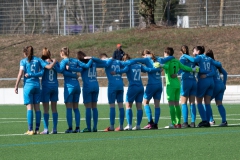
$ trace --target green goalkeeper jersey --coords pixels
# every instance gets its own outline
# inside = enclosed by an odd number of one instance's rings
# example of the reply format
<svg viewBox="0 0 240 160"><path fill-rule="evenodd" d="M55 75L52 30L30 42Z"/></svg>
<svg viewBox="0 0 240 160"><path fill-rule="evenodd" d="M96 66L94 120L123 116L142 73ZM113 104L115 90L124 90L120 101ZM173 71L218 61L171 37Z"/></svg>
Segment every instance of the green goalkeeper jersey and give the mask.
<svg viewBox="0 0 240 160"><path fill-rule="evenodd" d="M178 74L178 72L180 69L191 72L192 70L193 69L189 67L182 64L179 60L175 59L173 59L165 63L163 67L165 72L166 81L166 85L172 88L180 88L180 82L178 78L179 77L173 78L171 78L171 75L176 74Z"/></svg>

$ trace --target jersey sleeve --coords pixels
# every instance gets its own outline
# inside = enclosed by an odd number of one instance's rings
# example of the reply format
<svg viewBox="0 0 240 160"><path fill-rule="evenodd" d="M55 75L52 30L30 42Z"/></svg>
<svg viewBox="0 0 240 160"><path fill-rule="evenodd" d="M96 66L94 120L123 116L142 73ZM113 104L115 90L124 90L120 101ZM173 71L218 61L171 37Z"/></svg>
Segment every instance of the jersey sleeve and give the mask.
<svg viewBox="0 0 240 160"><path fill-rule="evenodd" d="M99 58L92 57L92 61L93 59L94 63L95 61L98 67L99 68L103 68L107 67L107 61L99 59Z"/></svg>
<svg viewBox="0 0 240 160"><path fill-rule="evenodd" d="M213 60L214 59L211 59L211 63L215 66L218 67L222 67L221 62Z"/></svg>
<svg viewBox="0 0 240 160"><path fill-rule="evenodd" d="M24 71L25 62L22 60L20 62L20 70L23 70Z"/></svg>
<svg viewBox="0 0 240 160"><path fill-rule="evenodd" d="M47 62L46 62L43 60L39 58L38 58L41 66L43 67L41 68L44 68L48 65Z"/></svg>
<svg viewBox="0 0 240 160"><path fill-rule="evenodd" d="M227 76L228 74L225 69L222 68L220 69L223 75L223 82L225 86L227 81Z"/></svg>
<svg viewBox="0 0 240 160"><path fill-rule="evenodd" d="M53 68L57 73L62 73L60 69L60 66L58 62L57 61Z"/></svg>
<svg viewBox="0 0 240 160"><path fill-rule="evenodd" d="M157 61L161 64L163 64L175 58L176 57L170 56L166 57L157 57Z"/></svg>
<svg viewBox="0 0 240 160"><path fill-rule="evenodd" d="M77 78L77 74L76 73L74 74L65 70L62 72L64 74L62 75L73 78Z"/></svg>
<svg viewBox="0 0 240 160"><path fill-rule="evenodd" d="M144 72L154 73L155 72L161 72L161 69L159 68L149 68L145 66L141 66L141 71Z"/></svg>
<svg viewBox="0 0 240 160"><path fill-rule="evenodd" d="M196 56L195 58L185 54L183 56L189 60L190 61L196 63L198 63L200 60L201 59L200 56Z"/></svg>
<svg viewBox="0 0 240 160"><path fill-rule="evenodd" d="M84 63L78 60L77 62L80 67L88 69L86 68L89 68L92 64L93 60L91 58L86 65L85 63Z"/></svg>
<svg viewBox="0 0 240 160"><path fill-rule="evenodd" d="M68 62L69 61L67 61L64 59L63 59L60 64L60 72L63 72L64 71L66 66Z"/></svg>
<svg viewBox="0 0 240 160"><path fill-rule="evenodd" d="M179 62L179 65L180 69L187 71L192 72L192 68L184 65L183 64Z"/></svg>
<svg viewBox="0 0 240 160"><path fill-rule="evenodd" d="M120 74L128 72L129 68L129 66L126 66L122 69L115 72L118 74Z"/></svg>
<svg viewBox="0 0 240 160"><path fill-rule="evenodd" d="M69 70L75 72L82 72L83 69L81 67L77 68L69 67Z"/></svg>
<svg viewBox="0 0 240 160"><path fill-rule="evenodd" d="M133 59L129 60L130 65L131 64L140 63L147 65L149 62L148 63L149 59L147 58L135 58L137 59Z"/></svg>

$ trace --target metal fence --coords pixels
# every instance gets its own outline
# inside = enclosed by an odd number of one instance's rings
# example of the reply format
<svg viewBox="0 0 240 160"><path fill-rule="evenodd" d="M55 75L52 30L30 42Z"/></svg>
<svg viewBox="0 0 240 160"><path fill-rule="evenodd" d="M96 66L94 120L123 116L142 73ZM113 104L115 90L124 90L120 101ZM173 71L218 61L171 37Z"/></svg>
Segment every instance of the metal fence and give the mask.
<svg viewBox="0 0 240 160"><path fill-rule="evenodd" d="M111 31L116 30L141 26L142 28L145 24L138 12L140 0L60 0L0 0L0 34L56 34L63 35ZM240 24L240 0L156 0L155 21L158 25L163 25L168 24L185 28L207 25L211 26L222 25L236 25Z"/></svg>

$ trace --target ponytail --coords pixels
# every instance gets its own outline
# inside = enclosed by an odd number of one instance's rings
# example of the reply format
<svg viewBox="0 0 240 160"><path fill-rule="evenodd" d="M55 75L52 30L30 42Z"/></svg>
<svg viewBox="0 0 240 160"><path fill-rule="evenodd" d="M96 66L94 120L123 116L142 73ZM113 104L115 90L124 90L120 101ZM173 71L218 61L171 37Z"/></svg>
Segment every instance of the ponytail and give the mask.
<svg viewBox="0 0 240 160"><path fill-rule="evenodd" d="M189 55L189 50L188 46L184 45L180 48L182 49L179 51L183 54L185 54Z"/></svg>
<svg viewBox="0 0 240 160"><path fill-rule="evenodd" d="M68 47L64 47L60 50L64 53L65 56L69 57L70 53L69 48Z"/></svg>
<svg viewBox="0 0 240 160"><path fill-rule="evenodd" d="M155 62L156 60L155 54L149 50L147 49L146 49L142 51L142 56L149 55L151 55L152 60Z"/></svg>
<svg viewBox="0 0 240 160"><path fill-rule="evenodd" d="M26 51L26 55L28 59L28 63L29 62L32 60L33 56L33 51L34 51L32 46L27 46L26 49L23 50Z"/></svg>

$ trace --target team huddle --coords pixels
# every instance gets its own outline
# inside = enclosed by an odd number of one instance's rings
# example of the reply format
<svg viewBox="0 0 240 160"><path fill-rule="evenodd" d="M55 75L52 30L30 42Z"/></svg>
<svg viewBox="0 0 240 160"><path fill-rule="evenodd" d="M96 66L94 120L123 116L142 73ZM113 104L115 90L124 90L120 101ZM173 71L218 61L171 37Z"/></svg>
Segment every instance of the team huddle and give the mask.
<svg viewBox="0 0 240 160"><path fill-rule="evenodd" d="M218 126L227 126L226 116L226 112L222 102L227 80L227 73L222 67L221 63L214 59L214 55L212 50L205 51L204 46L197 46L193 48L193 57L189 55L189 48L185 45L181 47L181 55L180 60L175 59L173 48L169 47L165 48L164 53L164 57L157 57L150 51L146 49L142 51L142 57L133 59L127 54L123 54L120 61L114 58L108 58L107 54L103 53L99 55L99 58L87 56L83 51L76 52L77 58L70 58L70 53L67 47L61 48L60 55L62 60L59 64L55 59L51 59L51 53L46 47L43 50L41 59L33 55L34 51L32 46L24 47L23 52L25 58L20 61L20 68L15 87L15 93L18 94L18 86L22 76L24 76L24 84L23 89L24 103L27 107L27 116L28 130L25 134L29 135L40 134L49 134L49 108L51 105L53 124L53 128L50 134L57 134L58 114L57 110L58 92L58 83L57 74L60 73L64 75L64 102L66 106L66 119L68 128L64 133L94 132L98 132L98 110L97 105L99 90L99 86L97 78L97 68L104 68L108 79L108 101L110 108L109 114L110 124L104 131L140 130L143 113L143 107L149 123L143 129L158 129L158 124L161 114L160 103L162 91L162 87L161 72L164 70L166 78L166 92L169 105L171 120L170 128L178 128L195 127L196 115L196 105L202 121L198 125L198 127L209 127L215 123L212 112L211 105L211 100L215 99L220 114L222 118L222 123ZM81 91L78 79L78 72L80 72L83 83L82 89L83 101L85 108L86 129L80 130L80 112L78 107ZM128 88L125 101L125 111L123 106L124 86L122 77L122 73L126 73L128 81ZM132 121L133 117L132 108L134 102L136 103L137 115L136 125L134 127ZM146 72L148 75L148 80L145 91L141 78L141 72ZM116 115L115 106L116 101L119 109L119 125L115 129L115 119ZM43 106L43 117L44 129L41 133L39 129L41 121L40 101ZM149 103L152 98L154 101L154 119ZM188 124L188 100L190 105L191 122ZM36 124L34 130L33 123L33 109L35 112L35 118ZM74 112L75 120L75 130L73 127L73 116L72 112ZM125 115L127 120L127 126L123 127L124 123ZM177 79L180 74L181 80ZM181 109L179 102L181 98ZM40 84L40 77L43 77ZM183 123L180 121L183 116ZM93 125L90 124L93 118ZM195 98L197 103L195 105Z"/></svg>

